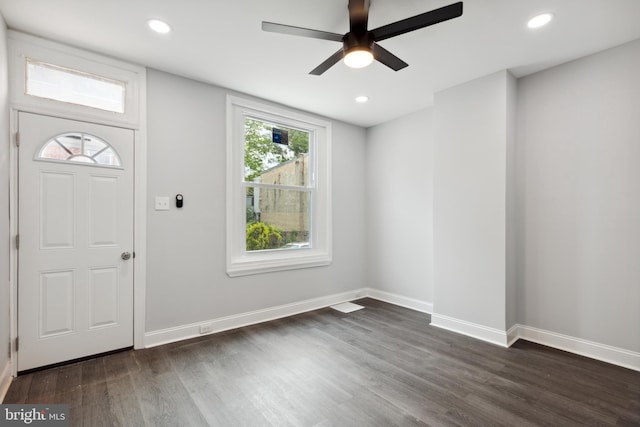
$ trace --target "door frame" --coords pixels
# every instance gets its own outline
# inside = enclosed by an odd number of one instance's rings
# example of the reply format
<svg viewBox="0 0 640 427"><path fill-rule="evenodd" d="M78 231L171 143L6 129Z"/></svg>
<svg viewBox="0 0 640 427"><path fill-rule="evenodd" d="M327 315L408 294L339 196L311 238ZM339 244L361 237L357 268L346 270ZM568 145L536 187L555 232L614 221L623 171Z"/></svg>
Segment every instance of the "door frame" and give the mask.
<svg viewBox="0 0 640 427"><path fill-rule="evenodd" d="M137 124L123 123L116 123L112 120L99 118L87 110L87 114L70 109L52 108L45 103L39 103L37 99L32 103L26 104L16 100L15 95L10 97L9 109L10 113L9 184L9 225L11 240L9 281L10 291L10 326L11 350L10 355L11 375L16 377L18 368L17 363L16 340L18 333L18 251L15 244L15 238L19 229L18 204L18 148L16 144L16 136L18 129L18 112L24 112L129 129L134 131L134 249L135 257L133 261L134 270L133 285L133 341L135 350L144 348L144 342L146 310L146 269L147 261L146 252L147 230L147 143L146 68L108 58L57 43L14 32L10 32L14 37L27 44L31 43L40 49L44 49L63 58L67 56L94 64L98 63L126 70L135 75L136 84L135 88L138 113ZM20 87L19 78L15 67L9 67L10 88ZM15 61L15 55L10 61Z"/></svg>

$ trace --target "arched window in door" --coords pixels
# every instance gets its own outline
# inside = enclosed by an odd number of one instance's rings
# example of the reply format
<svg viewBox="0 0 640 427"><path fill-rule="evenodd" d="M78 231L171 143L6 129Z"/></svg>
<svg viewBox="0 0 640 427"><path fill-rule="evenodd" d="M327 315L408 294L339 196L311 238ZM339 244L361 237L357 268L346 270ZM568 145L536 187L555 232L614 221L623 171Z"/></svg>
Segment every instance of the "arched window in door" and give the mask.
<svg viewBox="0 0 640 427"><path fill-rule="evenodd" d="M80 132L68 132L56 136L45 142L36 155L36 160L59 162L67 162L84 163L89 165L116 168L122 167L120 158L114 148L104 140L96 136Z"/></svg>

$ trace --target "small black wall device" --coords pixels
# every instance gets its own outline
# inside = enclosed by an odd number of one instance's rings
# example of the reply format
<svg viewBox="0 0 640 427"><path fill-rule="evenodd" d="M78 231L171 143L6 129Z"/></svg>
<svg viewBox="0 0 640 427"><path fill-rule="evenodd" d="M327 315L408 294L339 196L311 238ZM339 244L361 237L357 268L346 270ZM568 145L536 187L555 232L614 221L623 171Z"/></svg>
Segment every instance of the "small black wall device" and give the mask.
<svg viewBox="0 0 640 427"><path fill-rule="evenodd" d="M183 206L183 196L182 194L178 194L177 196L176 194L176 207L178 208L182 208Z"/></svg>

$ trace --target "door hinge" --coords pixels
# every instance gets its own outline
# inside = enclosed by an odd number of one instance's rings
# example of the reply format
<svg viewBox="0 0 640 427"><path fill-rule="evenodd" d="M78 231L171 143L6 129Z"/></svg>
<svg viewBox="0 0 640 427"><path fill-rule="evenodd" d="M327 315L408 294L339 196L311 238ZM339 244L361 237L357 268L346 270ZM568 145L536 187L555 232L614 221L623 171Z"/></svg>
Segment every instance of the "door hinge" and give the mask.
<svg viewBox="0 0 640 427"><path fill-rule="evenodd" d="M19 348L19 337L16 337L15 340L15 351L18 352Z"/></svg>
<svg viewBox="0 0 640 427"><path fill-rule="evenodd" d="M19 250L20 248L20 236L18 233L15 238L15 242L16 250Z"/></svg>
<svg viewBox="0 0 640 427"><path fill-rule="evenodd" d="M17 132L16 131L15 140L16 147L20 147L20 134L21 133Z"/></svg>

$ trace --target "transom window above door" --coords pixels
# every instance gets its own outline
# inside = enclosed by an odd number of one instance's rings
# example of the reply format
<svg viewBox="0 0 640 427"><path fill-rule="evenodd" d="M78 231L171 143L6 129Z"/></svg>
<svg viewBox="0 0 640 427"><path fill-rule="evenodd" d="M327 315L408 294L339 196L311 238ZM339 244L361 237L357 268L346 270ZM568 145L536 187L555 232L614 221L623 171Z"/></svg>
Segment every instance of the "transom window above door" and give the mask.
<svg viewBox="0 0 640 427"><path fill-rule="evenodd" d="M145 98L146 78L146 70L141 67L14 31L8 31L10 82L10 101L13 108L23 111L30 111L87 122L117 126L137 130L143 126L141 106Z"/></svg>
<svg viewBox="0 0 640 427"><path fill-rule="evenodd" d="M35 159L43 161L84 163L89 165L116 168L121 168L121 161L116 151L112 146L102 139L93 135L79 132L68 132L56 136L45 142L37 153Z"/></svg>
<svg viewBox="0 0 640 427"><path fill-rule="evenodd" d="M30 58L26 58L26 76L25 93L32 96L94 108L117 113L125 113L125 107L126 83L101 76L35 60Z"/></svg>

